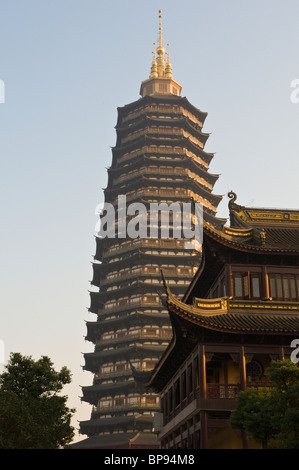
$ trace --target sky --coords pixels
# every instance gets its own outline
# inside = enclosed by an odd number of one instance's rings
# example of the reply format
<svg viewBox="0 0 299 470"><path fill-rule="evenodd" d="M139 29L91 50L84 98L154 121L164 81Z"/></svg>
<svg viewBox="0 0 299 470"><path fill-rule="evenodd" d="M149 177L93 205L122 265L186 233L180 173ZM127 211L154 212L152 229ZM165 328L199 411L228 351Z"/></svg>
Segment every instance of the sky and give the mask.
<svg viewBox="0 0 299 470"><path fill-rule="evenodd" d="M72 383L63 389L69 398L68 405L77 409L72 423L78 429L80 421L90 419L91 406L81 401L81 386L92 384L93 374L83 370L84 360L83 353L93 351L93 345L85 341L86 321L95 321L97 316L88 312L95 247L96 206L103 200L103 189L107 184L107 168L111 163L111 149L116 143L117 108L139 99L140 83L149 77L153 46L158 36L158 10L162 9L164 43L170 43L170 57L174 78L182 84L182 94L196 107L208 113L203 131L211 134L204 150L215 154L209 172L220 175L213 192L224 196L218 211L219 217L228 217L228 191L233 190L238 196L237 202L246 206L298 209L299 137L299 4L298 0L208 0L163 0L150 2L114 0L0 0L0 195L1 199L0 340L0 360L2 371L12 351L38 359L43 355L49 356L58 370L65 365L72 371ZM75 441L87 437L76 433Z"/></svg>

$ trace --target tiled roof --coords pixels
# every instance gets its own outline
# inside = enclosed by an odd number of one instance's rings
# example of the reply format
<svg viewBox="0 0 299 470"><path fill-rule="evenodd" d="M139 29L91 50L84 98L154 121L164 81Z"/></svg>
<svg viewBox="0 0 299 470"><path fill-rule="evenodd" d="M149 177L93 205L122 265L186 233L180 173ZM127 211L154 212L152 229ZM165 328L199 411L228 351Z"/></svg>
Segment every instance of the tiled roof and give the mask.
<svg viewBox="0 0 299 470"><path fill-rule="evenodd" d="M276 227L274 228L265 228L265 232L266 238L265 237L266 246L271 249L272 248L276 250L287 251L299 252L299 228L292 228Z"/></svg>
<svg viewBox="0 0 299 470"><path fill-rule="evenodd" d="M262 301L235 300L226 297L217 299L195 299L193 305L189 305L178 299L172 294L164 278L163 272L161 272L167 296L167 306L169 311L178 316L183 318L191 323L207 329L231 333L242 333L284 334L288 335L299 334L299 302L284 302Z"/></svg>
<svg viewBox="0 0 299 470"><path fill-rule="evenodd" d="M230 227L222 227L218 234L218 238L224 242L229 243L237 247L254 251L271 251L278 252L299 253L299 210L259 208L249 208L235 203L237 197L235 193L231 192L227 195L232 199L229 203L230 219ZM229 232L231 236L228 236Z"/></svg>
<svg viewBox="0 0 299 470"><path fill-rule="evenodd" d="M229 246L237 250L255 252L293 253L299 253L299 227L267 227L260 229L251 227L250 229L229 227L224 226L218 230L210 224L204 222L204 226L203 228L204 234L216 240L222 244Z"/></svg>

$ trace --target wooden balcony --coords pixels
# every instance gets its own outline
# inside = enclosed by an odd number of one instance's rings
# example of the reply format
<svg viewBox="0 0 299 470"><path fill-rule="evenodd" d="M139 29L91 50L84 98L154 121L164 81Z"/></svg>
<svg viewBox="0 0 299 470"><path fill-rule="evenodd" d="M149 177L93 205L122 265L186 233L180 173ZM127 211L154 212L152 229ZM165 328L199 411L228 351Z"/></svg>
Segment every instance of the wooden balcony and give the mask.
<svg viewBox="0 0 299 470"><path fill-rule="evenodd" d="M119 342L126 340L131 341L131 340L148 339L165 340L169 341L172 337L172 331L167 332L163 331L158 333L148 332L144 332L140 331L133 334L127 333L116 333L114 338L112 338L102 339L96 342L97 345L104 344L111 344Z"/></svg>
<svg viewBox="0 0 299 470"><path fill-rule="evenodd" d="M165 410L163 411L164 417L164 427L174 419L184 421L189 414L201 409L213 411L229 411L235 409L235 401L237 394L241 391L240 384L225 384L211 383L207 385L206 398L201 397L200 388L198 387L181 401L167 414ZM248 383L247 387L256 389L273 387L273 385L264 380L259 381L253 381Z"/></svg>
<svg viewBox="0 0 299 470"><path fill-rule="evenodd" d="M107 413L123 411L137 410L141 409L142 410L158 411L160 410L160 404L154 403L143 403L139 400L135 403L125 403L121 405L100 405L96 407L93 407L92 412L93 413Z"/></svg>

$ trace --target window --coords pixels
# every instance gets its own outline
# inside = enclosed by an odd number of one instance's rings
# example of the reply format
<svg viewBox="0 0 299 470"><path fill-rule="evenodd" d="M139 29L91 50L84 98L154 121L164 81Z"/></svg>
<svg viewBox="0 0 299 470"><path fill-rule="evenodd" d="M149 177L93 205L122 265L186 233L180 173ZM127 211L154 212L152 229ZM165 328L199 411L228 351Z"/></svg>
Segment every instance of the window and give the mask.
<svg viewBox="0 0 299 470"><path fill-rule="evenodd" d="M249 381L253 380L254 381L261 379L261 378L263 374L263 369L264 371L262 364L255 360L253 360L247 364L246 367L246 371L247 377Z"/></svg>
<svg viewBox="0 0 299 470"><path fill-rule="evenodd" d="M254 298L259 298L261 297L260 286L260 278L259 274L252 273L251 276L251 298L256 299Z"/></svg>
<svg viewBox="0 0 299 470"><path fill-rule="evenodd" d="M234 296L237 298L243 298L247 297L248 299L248 278L247 273L243 274L244 273L235 273L234 276Z"/></svg>
<svg viewBox="0 0 299 470"><path fill-rule="evenodd" d="M261 298L261 282L260 273L255 273L243 272L241 273L234 273L233 278L234 276L234 297L241 299L254 299Z"/></svg>
<svg viewBox="0 0 299 470"><path fill-rule="evenodd" d="M270 296L271 296L273 300L282 300L297 301L299 296L299 276L294 275L290 274L270 274L269 279Z"/></svg>

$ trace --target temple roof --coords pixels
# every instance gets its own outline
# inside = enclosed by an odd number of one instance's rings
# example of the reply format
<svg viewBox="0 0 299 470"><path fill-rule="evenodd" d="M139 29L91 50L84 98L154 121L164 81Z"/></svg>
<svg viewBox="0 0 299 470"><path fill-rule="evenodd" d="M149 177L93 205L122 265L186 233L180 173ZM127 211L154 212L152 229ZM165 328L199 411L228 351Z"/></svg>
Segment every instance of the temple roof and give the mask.
<svg viewBox="0 0 299 470"><path fill-rule="evenodd" d="M227 195L232 199L229 203L230 217L230 226L223 225L216 227L204 221L203 231L207 238L211 238L223 245L241 251L255 252L260 251L265 252L286 253L295 254L299 253L299 211L292 210L255 208L248 208L235 204L236 197L235 193L231 192Z"/></svg>
<svg viewBox="0 0 299 470"><path fill-rule="evenodd" d="M212 299L195 299L194 305L188 305L174 297L174 296L168 289L168 298L167 302L168 310L191 323L207 329L229 333L238 333L255 334L259 333L268 334L299 334L299 302L280 302L237 300L233 300L228 298Z"/></svg>
<svg viewBox="0 0 299 470"><path fill-rule="evenodd" d="M199 341L200 333L204 331L211 334L211 341L219 341L219 332L228 337L230 343L234 343L237 337L251 337L253 343L258 342L257 336L268 337L275 343L274 337L280 338L288 338L289 345L293 338L297 337L299 332L299 302L285 302L234 300L226 297L217 299L194 299L193 305L188 305L174 296L167 285L163 276L165 288L167 293L167 305L174 332L172 339L163 354L145 385L148 389L161 390L162 384L171 377L173 367L178 367L178 361L183 360L188 356ZM133 374L136 381L145 382L137 374Z"/></svg>
<svg viewBox="0 0 299 470"><path fill-rule="evenodd" d="M227 194L230 199L229 206L231 227L246 227L250 226L259 227L289 227L295 227L299 230L299 210L271 208L261 208L247 207L240 205L235 202L237 199L237 195L231 191Z"/></svg>

